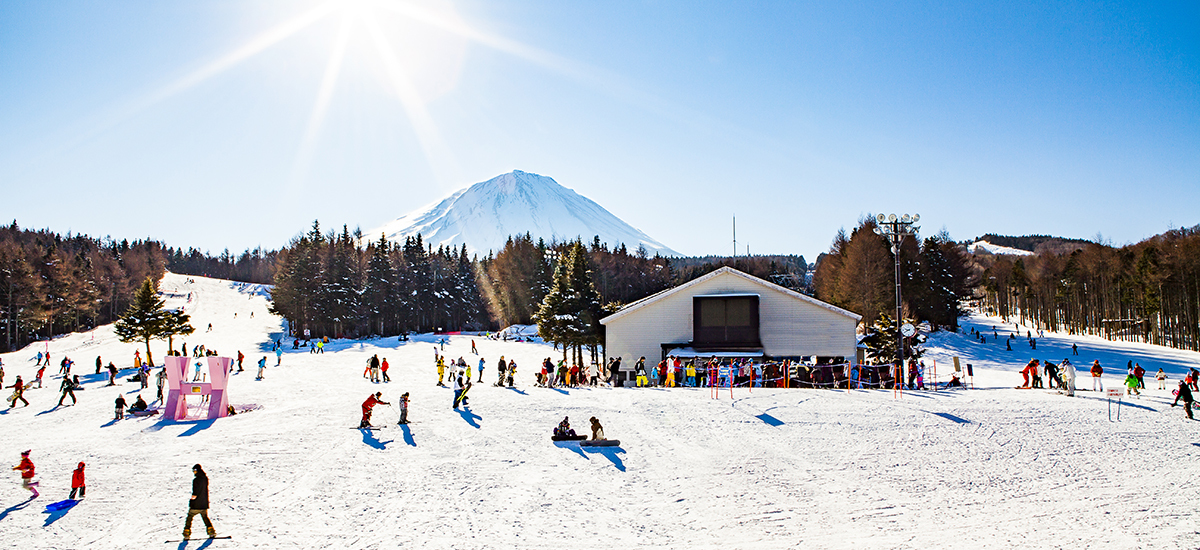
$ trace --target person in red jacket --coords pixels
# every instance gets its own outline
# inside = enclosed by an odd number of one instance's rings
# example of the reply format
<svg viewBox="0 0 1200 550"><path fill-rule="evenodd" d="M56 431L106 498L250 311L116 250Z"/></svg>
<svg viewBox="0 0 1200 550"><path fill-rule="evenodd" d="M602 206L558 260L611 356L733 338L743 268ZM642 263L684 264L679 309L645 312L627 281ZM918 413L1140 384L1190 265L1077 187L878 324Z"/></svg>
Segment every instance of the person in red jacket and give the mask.
<svg viewBox="0 0 1200 550"><path fill-rule="evenodd" d="M390 379L387 373L389 366L386 358L383 358L381 362L380 368L383 382L390 382Z"/></svg>
<svg viewBox="0 0 1200 550"><path fill-rule="evenodd" d="M85 497L86 490L84 473L85 463L81 461L73 472L72 477L72 488L68 499L75 499L77 491L81 499Z"/></svg>
<svg viewBox="0 0 1200 550"><path fill-rule="evenodd" d="M1039 364L1039 360L1033 358L1021 372L1024 382L1021 388L1030 388L1032 379L1036 374L1037 368Z"/></svg>
<svg viewBox="0 0 1200 550"><path fill-rule="evenodd" d="M1101 379L1103 372L1103 370L1097 358L1091 367L1090 372L1093 379L1093 391L1103 391L1103 385Z"/></svg>
<svg viewBox="0 0 1200 550"><path fill-rule="evenodd" d="M377 392L374 394L369 396L366 401L363 402L362 409L363 416L359 428L364 429L371 427L370 421L373 407L378 404L390 405L390 403L380 400L381 392Z"/></svg>
<svg viewBox="0 0 1200 550"><path fill-rule="evenodd" d="M35 473L35 467L29 456L31 452L29 449L21 453L21 460L18 466L13 467L13 470L17 470L21 471L22 483L22 487L32 492L32 498L36 498L40 495L36 488L38 483L33 481Z"/></svg>

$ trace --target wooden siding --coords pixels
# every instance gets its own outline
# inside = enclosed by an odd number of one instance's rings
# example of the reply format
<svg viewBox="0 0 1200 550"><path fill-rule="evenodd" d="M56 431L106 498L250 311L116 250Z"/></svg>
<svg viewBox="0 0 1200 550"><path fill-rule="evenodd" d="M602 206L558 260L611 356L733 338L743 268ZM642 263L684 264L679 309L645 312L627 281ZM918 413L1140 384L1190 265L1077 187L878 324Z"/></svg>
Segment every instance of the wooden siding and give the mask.
<svg viewBox="0 0 1200 550"><path fill-rule="evenodd" d="M622 357L622 370L632 368L639 356L646 356L648 364L658 363L662 343L684 343L692 340L693 296L730 293L751 293L759 295L760 334L764 353L769 356L835 356L854 357L856 319L757 283L735 273L724 273L677 292L668 293L640 309L610 320L606 325L607 357Z"/></svg>

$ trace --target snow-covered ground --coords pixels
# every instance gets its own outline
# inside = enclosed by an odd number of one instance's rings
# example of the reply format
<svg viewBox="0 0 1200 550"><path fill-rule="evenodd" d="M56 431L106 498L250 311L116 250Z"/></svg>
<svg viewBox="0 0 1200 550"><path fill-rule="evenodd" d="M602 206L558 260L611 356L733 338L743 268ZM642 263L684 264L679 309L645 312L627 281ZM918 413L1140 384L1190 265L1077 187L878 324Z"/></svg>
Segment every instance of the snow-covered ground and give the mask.
<svg viewBox="0 0 1200 550"><path fill-rule="evenodd" d="M194 294L190 304L173 297L167 305L186 305L198 330L186 343L247 356L246 372L232 376L231 403L261 405L256 411L212 422L164 422L157 418L111 421L114 398L139 393L133 382L107 388L93 368L96 355L128 367L136 346L117 342L109 327L51 342L53 362L69 354L86 383L77 406L56 408L58 377L27 394L33 405L0 413L0 456L15 466L21 450L32 449L44 496L29 503L15 472L0 487L0 540L14 548L146 548L180 537L194 462L203 464L211 479L212 517L220 534L233 535L212 548L891 548L1196 548L1198 423L1186 421L1182 410L1169 408L1170 392L1153 389L1123 405L1119 422L1109 422L1107 401L1089 390L1072 399L1045 390L1016 390L1019 369L1032 357L1061 361L1077 341L1081 367L1097 357L1109 370L1104 382L1115 387L1127 359L1137 360L1151 372L1165 366L1175 380L1185 367L1200 364L1200 354L1088 338L1047 335L1032 352L1021 338L1009 353L1001 341L978 344L969 335L934 336L927 359L945 373L953 354L976 366L975 390L923 392L764 389L727 391L714 401L707 389L546 389L533 387L533 368L554 350L542 344L475 340L488 365L466 411L450 410L450 390L435 386L433 335L409 341L334 342L322 356L288 349L279 368L271 356L264 381L255 382L252 366L282 330L259 288L216 280L168 275L162 289ZM579 430L593 414L622 446L593 451L549 441L550 429L567 414ZM374 421L389 428L365 433L356 429L361 401L376 390L393 403L402 391L412 392L411 425L400 429L395 408L377 407ZM65 513L44 514L44 505L67 497L72 469L78 461L88 462L88 498ZM373 353L389 359L392 383L375 385L362 377L364 363ZM32 378L32 348L3 355L7 386L15 373ZM519 363L516 389L491 387L500 354ZM477 364L469 336L450 336L444 354ZM974 326L988 329L999 320L971 318ZM154 343L156 359L166 344Z"/></svg>

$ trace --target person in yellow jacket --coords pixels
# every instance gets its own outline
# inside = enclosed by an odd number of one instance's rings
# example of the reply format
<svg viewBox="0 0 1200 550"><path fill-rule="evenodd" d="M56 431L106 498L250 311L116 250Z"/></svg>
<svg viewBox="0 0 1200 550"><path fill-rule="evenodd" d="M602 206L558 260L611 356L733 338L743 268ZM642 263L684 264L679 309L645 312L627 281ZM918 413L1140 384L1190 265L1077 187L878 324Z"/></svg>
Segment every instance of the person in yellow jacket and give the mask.
<svg viewBox="0 0 1200 550"><path fill-rule="evenodd" d="M645 359L644 355L635 363L636 383L637 387L643 387L648 386L648 380L646 374Z"/></svg>
<svg viewBox="0 0 1200 550"><path fill-rule="evenodd" d="M694 361L689 361L686 366L686 383L688 387L695 387L696 384L695 380L696 370L695 366Z"/></svg>
<svg viewBox="0 0 1200 550"><path fill-rule="evenodd" d="M437 369L438 375L438 379L437 386L445 387L444 381L445 365L444 360L442 356L438 356L436 360Z"/></svg>

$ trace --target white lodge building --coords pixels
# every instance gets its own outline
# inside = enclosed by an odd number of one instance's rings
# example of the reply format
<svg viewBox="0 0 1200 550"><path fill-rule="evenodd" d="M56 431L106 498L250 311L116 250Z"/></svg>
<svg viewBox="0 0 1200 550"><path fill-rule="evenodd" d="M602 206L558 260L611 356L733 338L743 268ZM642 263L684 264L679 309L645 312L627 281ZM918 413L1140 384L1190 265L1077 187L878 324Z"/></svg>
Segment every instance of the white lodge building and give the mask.
<svg viewBox="0 0 1200 550"><path fill-rule="evenodd" d="M856 328L861 316L729 267L723 267L707 275L632 303L600 321L606 328L605 354L610 359L621 356L621 371L629 371L640 357L645 356L649 367L669 355L680 357L724 357L854 359L856 350Z"/></svg>

